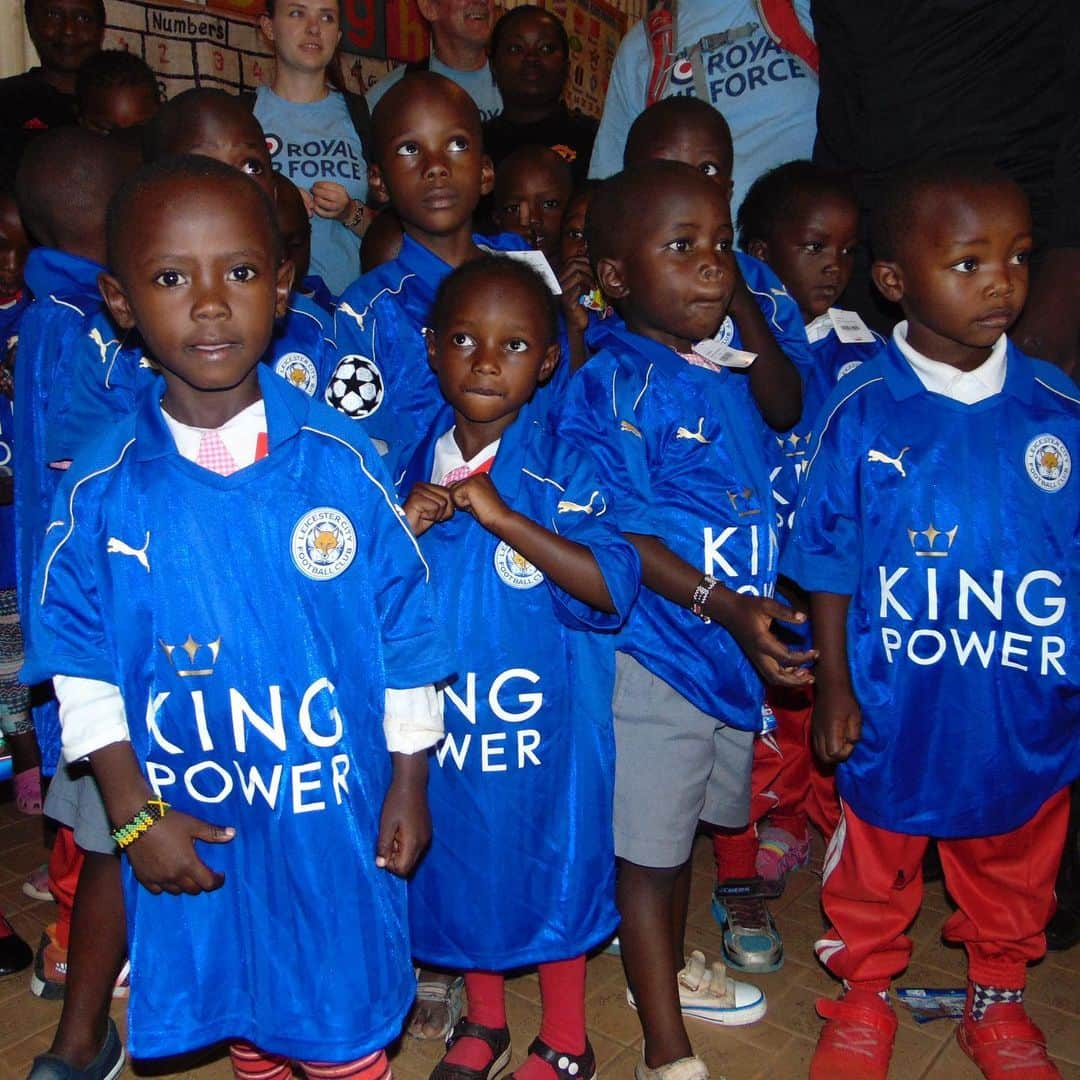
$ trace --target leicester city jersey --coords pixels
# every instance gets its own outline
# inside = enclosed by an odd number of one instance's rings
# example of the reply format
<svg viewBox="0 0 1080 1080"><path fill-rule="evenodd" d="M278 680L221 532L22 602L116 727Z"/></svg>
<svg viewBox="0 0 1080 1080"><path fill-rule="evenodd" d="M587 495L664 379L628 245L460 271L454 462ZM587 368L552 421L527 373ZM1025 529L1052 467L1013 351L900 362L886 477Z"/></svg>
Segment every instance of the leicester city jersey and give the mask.
<svg viewBox="0 0 1080 1080"><path fill-rule="evenodd" d="M336 347L332 337L332 317L310 297L295 291L291 294L286 315L276 322L274 332L264 360L276 373L309 396L314 397L325 387L334 364Z"/></svg>
<svg viewBox="0 0 1080 1080"><path fill-rule="evenodd" d="M125 861L124 888L133 979L129 1010L130 1051L137 1057L167 1056L220 1040L244 1039L269 1052L305 1060L348 1061L383 1047L396 1037L416 989L410 960L404 881L375 866L375 843L392 766L383 731L385 691L436 683L454 670L429 604L428 570L373 448L359 428L260 367L270 449L266 457L226 478L180 456L158 405L159 391L141 395L138 411L79 456L61 485L33 593L34 646L26 671L34 681L62 673L120 685L135 754L150 786L177 810L237 830L231 843L197 846L201 859L226 876L223 888L196 896L154 895L138 884Z"/></svg>
<svg viewBox="0 0 1080 1080"><path fill-rule="evenodd" d="M745 391L733 392L730 383L746 378L726 370L718 372L692 365L669 348L621 327L609 329L606 346L573 376L558 418L558 433L592 455L614 495L620 526L627 532L656 536L678 556L735 591L772 596L776 577L777 541L772 524L771 497L759 414L745 406ZM704 712L742 730L760 729L762 684L745 654L722 626L704 624L697 616L649 590L643 589L617 644Z"/></svg>
<svg viewBox="0 0 1080 1080"><path fill-rule="evenodd" d="M6 394L4 388L8 364L17 343L19 324L29 302L28 294L25 290L6 304L0 304L0 368L4 368L4 377L0 380L0 405L0 482L11 483L13 478L14 432L13 398ZM16 587L14 507L12 501L0 502L0 589L12 589Z"/></svg>
<svg viewBox="0 0 1080 1080"><path fill-rule="evenodd" d="M586 455L544 431L535 410L526 410L503 434L490 476L506 505L555 533L588 548L598 562L617 614L602 614L564 592L514 550L462 511L423 534L424 553L434 567L440 624L452 630L460 663L456 678L445 690L446 739L434 755L429 783L434 839L409 888L414 955L421 961L457 969L501 970L576 956L609 937L616 927L612 817L614 750L611 709L616 631L633 603L641 579L638 555L615 526L608 486L596 479ZM446 425L437 425L412 459L399 490L403 498L414 482L430 478L436 439Z"/></svg>
<svg viewBox="0 0 1080 1080"><path fill-rule="evenodd" d="M839 792L862 818L891 831L946 838L1007 833L1029 820L1044 801L1080 774L1080 608L1080 500L1074 471L1080 454L1080 400L1076 388L1059 370L1008 347L1003 391L970 406L926 390L895 343L839 383L821 415L782 569L807 590L849 595L848 646L852 685L862 713L862 737L836 774Z"/></svg>

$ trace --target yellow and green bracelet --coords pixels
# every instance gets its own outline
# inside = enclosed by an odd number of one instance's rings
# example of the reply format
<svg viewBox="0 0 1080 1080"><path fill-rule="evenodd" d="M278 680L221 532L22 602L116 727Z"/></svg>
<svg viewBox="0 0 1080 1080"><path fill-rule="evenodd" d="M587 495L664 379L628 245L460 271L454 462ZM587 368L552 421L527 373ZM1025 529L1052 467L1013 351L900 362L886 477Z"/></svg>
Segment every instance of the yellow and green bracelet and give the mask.
<svg viewBox="0 0 1080 1080"><path fill-rule="evenodd" d="M170 804L158 798L150 800L125 823L111 831L112 837L120 849L125 849L133 843L159 821L163 818Z"/></svg>

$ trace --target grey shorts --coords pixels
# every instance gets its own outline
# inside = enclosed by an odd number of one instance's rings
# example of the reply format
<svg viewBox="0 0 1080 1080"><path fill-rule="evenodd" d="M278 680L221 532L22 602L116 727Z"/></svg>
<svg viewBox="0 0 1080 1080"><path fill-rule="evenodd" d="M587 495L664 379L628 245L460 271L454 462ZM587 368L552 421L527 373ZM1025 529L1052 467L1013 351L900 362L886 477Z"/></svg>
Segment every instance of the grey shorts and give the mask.
<svg viewBox="0 0 1080 1080"><path fill-rule="evenodd" d="M97 783L87 762L80 762L69 766L62 758L55 774L51 780L44 805L44 814L73 829L75 843L85 851L103 854L115 854L118 850L111 834L111 828Z"/></svg>
<svg viewBox="0 0 1080 1080"><path fill-rule="evenodd" d="M613 707L616 744L616 771L614 805L615 855L639 865L657 868L679 866L689 858L698 821L738 829L749 821L754 733L737 730L702 712L629 655L618 652Z"/></svg>

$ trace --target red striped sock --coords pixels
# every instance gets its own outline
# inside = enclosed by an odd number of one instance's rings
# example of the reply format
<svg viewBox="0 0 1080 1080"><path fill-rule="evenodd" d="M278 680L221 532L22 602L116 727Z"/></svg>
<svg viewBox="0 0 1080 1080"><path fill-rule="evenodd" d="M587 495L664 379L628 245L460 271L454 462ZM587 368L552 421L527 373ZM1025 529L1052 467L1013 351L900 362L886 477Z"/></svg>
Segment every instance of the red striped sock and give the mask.
<svg viewBox="0 0 1080 1080"><path fill-rule="evenodd" d="M392 1080L392 1073L388 1059L384 1050L380 1050L365 1057L350 1062L337 1064L330 1063L302 1062L302 1068L308 1080Z"/></svg>
<svg viewBox="0 0 1080 1080"><path fill-rule="evenodd" d="M237 1080L291 1080L292 1071L290 1060L284 1056L266 1054L247 1042L239 1042L230 1045L229 1052L234 1074Z"/></svg>

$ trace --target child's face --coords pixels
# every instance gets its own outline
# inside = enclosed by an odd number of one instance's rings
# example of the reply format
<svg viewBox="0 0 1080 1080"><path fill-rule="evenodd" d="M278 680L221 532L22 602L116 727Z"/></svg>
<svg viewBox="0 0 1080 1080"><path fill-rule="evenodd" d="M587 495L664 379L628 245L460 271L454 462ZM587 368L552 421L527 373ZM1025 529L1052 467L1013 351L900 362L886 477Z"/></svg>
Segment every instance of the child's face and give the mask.
<svg viewBox="0 0 1080 1080"><path fill-rule="evenodd" d="M597 267L598 282L605 295L617 303L630 329L686 354L695 342L714 336L727 312L736 280L731 219L726 195L716 184L691 176L666 179L631 227L621 258L599 260Z"/></svg>
<svg viewBox="0 0 1080 1080"><path fill-rule="evenodd" d="M293 270L287 261L279 265L270 226L254 192L242 185L181 177L158 186L135 201L125 231L128 239L111 274L102 275L102 292L117 323L124 328L137 327L166 378L167 393L174 401L197 402L200 395L233 390L255 378L255 369L270 340L275 316L285 313Z"/></svg>
<svg viewBox="0 0 1080 1080"><path fill-rule="evenodd" d="M11 297L23 288L23 270L29 250L29 241L14 199L9 196L1 196L0 201L0 298Z"/></svg>
<svg viewBox="0 0 1080 1080"><path fill-rule="evenodd" d="M215 113L210 107L204 110L193 123L187 136L168 148L171 154L192 154L213 158L237 169L252 178L274 200L274 189L271 163L265 140L255 118L245 113Z"/></svg>
<svg viewBox="0 0 1080 1080"><path fill-rule="evenodd" d="M105 27L99 10L92 0L34 0L28 12L28 29L39 54L43 68L73 76L87 58L100 50Z"/></svg>
<svg viewBox="0 0 1080 1080"><path fill-rule="evenodd" d="M426 332L429 361L438 378L443 395L454 409L459 421L491 428L491 438L497 437L516 417L520 408L530 400L538 384L550 376L558 359L558 344L551 342L550 320L540 297L518 279L489 276L471 282L453 297L449 312L438 330Z"/></svg>
<svg viewBox="0 0 1080 1080"><path fill-rule="evenodd" d="M147 86L139 85L128 86L119 85L114 87L96 89L90 92L83 103L79 121L83 127L106 134L114 130L143 125L154 116L160 107L160 100L156 91Z"/></svg>
<svg viewBox="0 0 1080 1080"><path fill-rule="evenodd" d="M733 157L730 141L722 137L720 133L703 127L691 127L683 125L674 128L664 136L657 138L649 148L648 158L652 160L667 160L685 163L697 169L720 187L730 200L733 183L731 177Z"/></svg>
<svg viewBox="0 0 1080 1080"><path fill-rule="evenodd" d="M799 305L804 320L808 323L826 312L835 303L851 279L858 236L858 209L855 203L838 195L813 199L806 197L798 200L792 213L775 227L769 241L756 241L747 246L750 254L765 261L776 273Z"/></svg>
<svg viewBox="0 0 1080 1080"><path fill-rule="evenodd" d="M562 263L576 257L588 257L588 248L585 236L584 227L590 199L590 195L578 195L569 201L562 221L560 251Z"/></svg>
<svg viewBox="0 0 1080 1080"><path fill-rule="evenodd" d="M1014 324L1026 300L1029 274L1028 260L1032 246L1030 210L1021 189L1011 184L925 190L912 209L909 232L902 238L894 259L873 264L874 281L887 299L899 303L908 319L908 342L923 355L967 371L982 364L996 340Z"/></svg>
<svg viewBox="0 0 1080 1080"><path fill-rule="evenodd" d="M341 37L337 0L278 0L273 17L261 16L260 23L264 33L273 46L277 63L297 72L321 72L330 64Z"/></svg>
<svg viewBox="0 0 1080 1080"><path fill-rule="evenodd" d="M294 280L298 286L307 275L310 263L311 237L310 221L302 199L295 186L275 173L278 181L275 185L277 217L285 255L294 266Z"/></svg>
<svg viewBox="0 0 1080 1080"><path fill-rule="evenodd" d="M483 153L481 132L476 116L455 96L440 96L424 86L402 99L392 135L380 150L378 163L369 168L369 182L376 198L388 198L406 230L429 236L445 236L471 226L472 216L481 196L491 191L493 175L490 159Z"/></svg>
<svg viewBox="0 0 1080 1080"><path fill-rule="evenodd" d="M544 254L553 265L559 265L560 243L563 215L570 192L570 183L563 173L542 163L522 161L514 164L508 169L502 168L496 173L494 219L498 229L519 234Z"/></svg>

